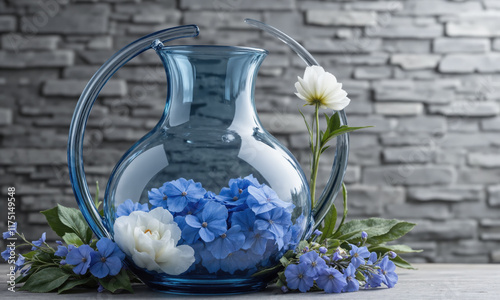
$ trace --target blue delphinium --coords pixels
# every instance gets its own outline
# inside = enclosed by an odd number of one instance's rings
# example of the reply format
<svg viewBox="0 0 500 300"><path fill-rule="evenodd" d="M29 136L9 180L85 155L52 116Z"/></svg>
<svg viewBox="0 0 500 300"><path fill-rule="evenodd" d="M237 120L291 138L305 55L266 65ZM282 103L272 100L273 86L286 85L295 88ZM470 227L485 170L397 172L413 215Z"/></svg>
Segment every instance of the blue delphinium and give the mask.
<svg viewBox="0 0 500 300"><path fill-rule="evenodd" d="M114 242L107 238L101 238L96 244L98 250L90 253L91 258L90 271L92 274L98 278L103 278L109 275L113 276L118 274L122 268L122 262L125 258L125 255Z"/></svg>
<svg viewBox="0 0 500 300"><path fill-rule="evenodd" d="M354 292L359 290L359 283L357 279L356 278L356 267L351 263L344 271L344 277L346 281L346 284L342 290L344 292Z"/></svg>
<svg viewBox="0 0 500 300"><path fill-rule="evenodd" d="M297 289L303 292L307 292L314 284L314 278L307 275L307 272L309 268L306 264L302 263L298 264L289 264L285 270L285 275L288 287L292 289Z"/></svg>
<svg viewBox="0 0 500 300"><path fill-rule="evenodd" d="M46 232L43 232L43 233L40 239L36 240L37 241L32 241L32 242L34 245L31 250L35 250L39 247L41 247L44 242L45 244L46 238Z"/></svg>
<svg viewBox="0 0 500 300"><path fill-rule="evenodd" d="M15 263L15 269L16 271L23 268L23 267L25 263L25 257L19 253L18 258Z"/></svg>
<svg viewBox="0 0 500 300"><path fill-rule="evenodd" d="M91 261L91 252L94 250L88 245L82 245L76 248L69 252L65 260L67 264L74 266L73 271L75 274L84 275L87 271L90 265Z"/></svg>
<svg viewBox="0 0 500 300"><path fill-rule="evenodd" d="M370 253L366 247L358 247L354 245L349 245L351 246L350 255L352 256L351 261L355 268L357 268L361 265L363 265L366 263L365 259L369 257Z"/></svg>
<svg viewBox="0 0 500 300"><path fill-rule="evenodd" d="M187 225L193 228L198 229L198 233L203 241L210 242L214 240L216 236L225 233L227 229L226 221L228 217L228 211L226 207L222 205L215 202L211 202L206 204L204 208L201 212L196 215L190 215L186 216L185 220Z"/></svg>
<svg viewBox="0 0 500 300"><path fill-rule="evenodd" d="M390 261L388 256L384 256L378 266L380 267L379 271L382 276L382 281L388 288L392 288L397 283L398 279L398 275L394 272L395 270L395 264L391 261Z"/></svg>
<svg viewBox="0 0 500 300"><path fill-rule="evenodd" d="M326 267L328 268L323 268L319 269L318 273L318 277L316 278L316 282L319 288L323 289L327 293L340 293L347 284L346 280L341 272L331 267Z"/></svg>
<svg viewBox="0 0 500 300"><path fill-rule="evenodd" d="M137 202L133 202L132 200L128 199L127 200L118 206L116 213L116 217L126 216L130 215L131 212L136 211L141 211L148 212L149 208L147 203L143 204L141 204Z"/></svg>
<svg viewBox="0 0 500 300"><path fill-rule="evenodd" d="M13 237L17 231L17 222L14 222L12 226L10 226L8 231L4 232L3 233L3 239L6 239L10 237Z"/></svg>

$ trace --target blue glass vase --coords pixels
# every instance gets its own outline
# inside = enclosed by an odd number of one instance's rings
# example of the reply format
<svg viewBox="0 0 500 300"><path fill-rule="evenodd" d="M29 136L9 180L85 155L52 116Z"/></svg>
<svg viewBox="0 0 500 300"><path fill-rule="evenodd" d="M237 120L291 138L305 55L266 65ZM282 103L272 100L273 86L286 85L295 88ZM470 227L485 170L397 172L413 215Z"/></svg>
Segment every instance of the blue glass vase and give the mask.
<svg viewBox="0 0 500 300"><path fill-rule="evenodd" d="M68 156L71 180L79 207L97 237L111 237L127 255L126 264L144 283L155 290L179 294L225 294L261 290L275 274L269 273L259 275L258 271L278 265L280 256L292 249L317 225L334 199L345 171L346 151L337 159L326 189L320 198L318 208L312 211L308 184L305 175L293 155L262 127L254 103L254 86L259 67L268 53L264 49L224 46L164 46L162 42L198 34L198 27L190 25L160 31L133 42L113 56L93 77L82 94L74 114L69 137ZM99 92L112 75L131 58L148 49L154 49L163 63L167 76L167 99L164 112L157 125L126 152L113 170L107 185L104 200L104 218L97 212L88 189L83 168L82 149L85 126L93 104Z"/></svg>

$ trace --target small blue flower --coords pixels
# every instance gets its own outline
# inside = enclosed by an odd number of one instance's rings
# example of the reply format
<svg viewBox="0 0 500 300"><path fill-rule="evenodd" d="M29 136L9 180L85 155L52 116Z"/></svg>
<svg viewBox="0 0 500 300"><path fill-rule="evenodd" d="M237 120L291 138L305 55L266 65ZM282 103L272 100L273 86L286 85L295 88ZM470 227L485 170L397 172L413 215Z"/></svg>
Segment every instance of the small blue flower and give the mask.
<svg viewBox="0 0 500 300"><path fill-rule="evenodd" d="M325 254L327 252L327 248L322 246L323 247L321 247L318 249L320 253Z"/></svg>
<svg viewBox="0 0 500 300"><path fill-rule="evenodd" d="M25 262L25 257L20 254L19 254L18 258L15 263L16 268L15 266L16 271L20 269L24 266Z"/></svg>
<svg viewBox="0 0 500 300"><path fill-rule="evenodd" d="M335 261L337 261L343 259L343 258L339 251L338 250L334 252L332 256L332 260Z"/></svg>
<svg viewBox="0 0 500 300"><path fill-rule="evenodd" d="M381 261L378 266L380 267L379 272L382 276L382 281L388 288L392 288L397 283L398 279L398 275L394 272L396 267L394 263L390 260L388 256L385 256Z"/></svg>
<svg viewBox="0 0 500 300"><path fill-rule="evenodd" d="M104 292L105 290L105 288L99 283L98 285L97 292L100 293Z"/></svg>
<svg viewBox="0 0 500 300"><path fill-rule="evenodd" d="M261 255L265 252L266 248L267 241L273 238L273 234L267 231L258 230L254 228L255 219L255 215L251 209L246 209L246 210L232 213L231 222L233 226L240 226L242 231L245 235L245 242L241 249L252 251L254 254Z"/></svg>
<svg viewBox="0 0 500 300"><path fill-rule="evenodd" d="M369 272L367 272L364 274L366 282L365 288L372 288L379 287L381 284L383 279L382 275L375 273Z"/></svg>
<svg viewBox="0 0 500 300"><path fill-rule="evenodd" d="M301 264L292 264L288 265L285 271L285 275L288 287L292 289L298 289L302 292L307 292L314 284L314 279L306 274L309 267L305 264L299 263Z"/></svg>
<svg viewBox="0 0 500 300"><path fill-rule="evenodd" d="M164 184L164 194L168 197L166 198L168 210L172 212L181 212L187 206L188 202L196 202L203 198L206 193L206 191L199 182L195 183L192 179L188 180L181 178L180 179L168 182Z"/></svg>
<svg viewBox="0 0 500 300"><path fill-rule="evenodd" d="M261 187L249 186L248 191L249 194L247 199L247 203L250 208L257 214L265 213L277 207L286 209L290 211L294 206L293 204L282 201L278 196L275 191L266 185L262 185Z"/></svg>
<svg viewBox="0 0 500 300"><path fill-rule="evenodd" d="M316 279L321 269L326 269L327 267L325 260L324 260L320 257L319 256L317 252L313 251L310 251L305 254L304 254L299 258L300 264L305 264L307 267L306 274L310 277Z"/></svg>
<svg viewBox="0 0 500 300"><path fill-rule="evenodd" d="M210 251L215 258L220 259L226 258L230 253L239 250L243 245L245 241L245 235L241 231L240 225L234 225L230 229L211 242L206 244L206 248Z"/></svg>
<svg viewBox="0 0 500 300"><path fill-rule="evenodd" d="M130 199L127 199L126 201L119 205L117 210L116 213L116 217L126 216L130 215L131 212L136 211L140 211L149 212L149 208L147 203L143 204L137 203L139 202L134 202Z"/></svg>
<svg viewBox="0 0 500 300"><path fill-rule="evenodd" d="M331 267L327 268L323 268L319 270L318 275L316 282L319 288L323 289L327 293L339 293L342 291L343 287L347 285L346 279L344 277L342 273L335 269Z"/></svg>
<svg viewBox="0 0 500 300"><path fill-rule="evenodd" d="M168 196L166 195L165 184L162 187L158 188L152 188L148 193L149 202L152 204L154 208L157 207L162 207L166 209L167 209L167 202Z"/></svg>
<svg viewBox="0 0 500 300"><path fill-rule="evenodd" d="M58 246L57 251L53 254L60 257L66 257L68 253L69 252L67 247L65 246Z"/></svg>
<svg viewBox="0 0 500 300"><path fill-rule="evenodd" d="M284 286L280 286L282 287L280 288L283 293L287 293L289 291L287 287L288 286L282 285Z"/></svg>
<svg viewBox="0 0 500 300"><path fill-rule="evenodd" d="M102 238L96 244L98 251L94 251L90 253L91 259L90 272L98 278L103 278L109 275L113 276L118 274L122 267L122 262L125 258L125 255L118 247L114 242L107 238Z"/></svg>
<svg viewBox="0 0 500 300"><path fill-rule="evenodd" d="M376 252L371 252L369 257L368 258L367 264L372 265L378 260L378 257Z"/></svg>
<svg viewBox="0 0 500 300"><path fill-rule="evenodd" d="M354 292L359 290L359 283L357 279L355 277L356 270L357 268L351 263L344 271L344 278L346 279L346 283L347 283L342 290L344 292Z"/></svg>
<svg viewBox="0 0 500 300"><path fill-rule="evenodd" d="M81 245L80 247L76 248L69 252L66 258L65 263L69 264L74 266L73 271L75 274L84 275L87 271L90 265L91 261L91 252L93 252L92 248L88 245Z"/></svg>
<svg viewBox="0 0 500 300"><path fill-rule="evenodd" d="M57 240L56 239L56 244L61 245L62 247L63 243L61 241Z"/></svg>
<svg viewBox="0 0 500 300"><path fill-rule="evenodd" d="M275 208L271 210L256 216L255 227L259 230L268 230L273 233L277 240L282 238L284 235L286 230L285 229L292 224L291 221L291 216L288 212L281 208Z"/></svg>
<svg viewBox="0 0 500 300"><path fill-rule="evenodd" d="M39 240L33 241L32 242L34 245L31 250L35 250L40 247L41 247L44 242L45 244L46 238L46 232L44 232Z"/></svg>
<svg viewBox="0 0 500 300"><path fill-rule="evenodd" d="M370 256L370 252L368 251L367 247L359 247L359 248L356 246L351 244L350 247L351 245L350 255L352 256L351 263L357 268L361 265L363 265L367 262L364 260Z"/></svg>
<svg viewBox="0 0 500 300"><path fill-rule="evenodd" d="M216 236L225 233L227 229L226 221L228 217L228 211L226 207L222 205L215 202L210 202L205 205L201 213L194 215L187 215L185 219L187 225L193 228L198 229L198 233L203 241L210 242L214 240Z"/></svg>
<svg viewBox="0 0 500 300"><path fill-rule="evenodd" d="M368 236L368 234L364 231L362 231L361 235L361 239L364 240L366 240Z"/></svg>
<svg viewBox="0 0 500 300"><path fill-rule="evenodd" d="M395 252L391 251L389 251L389 256L392 260L393 259L397 257L397 254Z"/></svg>
<svg viewBox="0 0 500 300"><path fill-rule="evenodd" d="M3 232L3 239L6 239L10 237L13 237L17 231L17 222L14 222L13 225L8 228L9 230L5 232Z"/></svg>
<svg viewBox="0 0 500 300"><path fill-rule="evenodd" d="M8 261L10 257L10 252L12 251L8 248L2 252L1 253L2 258L6 261Z"/></svg>
<svg viewBox="0 0 500 300"><path fill-rule="evenodd" d="M322 234L322 232L320 230L316 229L315 231L314 229L313 235L314 235L318 236Z"/></svg>

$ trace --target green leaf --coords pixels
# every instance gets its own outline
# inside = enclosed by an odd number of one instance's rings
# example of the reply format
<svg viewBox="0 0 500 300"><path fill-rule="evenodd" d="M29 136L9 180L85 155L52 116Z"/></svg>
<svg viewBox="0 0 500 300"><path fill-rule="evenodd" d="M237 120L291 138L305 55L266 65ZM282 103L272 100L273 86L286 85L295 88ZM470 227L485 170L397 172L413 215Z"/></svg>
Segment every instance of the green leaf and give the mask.
<svg viewBox="0 0 500 300"><path fill-rule="evenodd" d="M327 150L330 146L326 146L326 147L321 148L320 152L321 154Z"/></svg>
<svg viewBox="0 0 500 300"><path fill-rule="evenodd" d="M20 289L22 291L28 291L38 293L44 293L52 291L63 285L70 276L70 274L66 273L61 269L57 267L51 267L43 269L32 275Z"/></svg>
<svg viewBox="0 0 500 300"><path fill-rule="evenodd" d="M290 262L287 258L283 256L283 257L280 258L280 262L285 269L290 263Z"/></svg>
<svg viewBox="0 0 500 300"><path fill-rule="evenodd" d="M342 240L348 240L356 238L360 238L361 232L364 231L368 234L368 239L384 235L388 233L396 224L403 222L399 220L394 219L368 218L370 219L356 220L352 220L344 224L335 237Z"/></svg>
<svg viewBox="0 0 500 300"><path fill-rule="evenodd" d="M312 152L313 150L313 133L309 125L305 116L301 111L299 108L299 113L302 115L303 119L308 131L310 139L310 146Z"/></svg>
<svg viewBox="0 0 500 300"><path fill-rule="evenodd" d="M368 236L367 243L374 245L396 240L407 234L409 232L414 228L416 224L414 223L407 222L403 221L396 224L386 233L378 236L371 236L373 237Z"/></svg>
<svg viewBox="0 0 500 300"><path fill-rule="evenodd" d="M374 126L355 127L351 127L344 125L338 129L334 131L329 133L329 134L324 136L324 137L321 141L321 145L322 147L326 145L330 140L342 134L347 133L358 130L366 128L373 127Z"/></svg>
<svg viewBox="0 0 500 300"><path fill-rule="evenodd" d="M392 259L391 259L397 267L404 268L404 269L408 269L417 270L417 268L413 267L410 263L403 259L398 255L396 258Z"/></svg>
<svg viewBox="0 0 500 300"><path fill-rule="evenodd" d="M23 257L25 257L27 259L31 259L38 251L39 250L35 250L28 252L24 254L23 253Z"/></svg>
<svg viewBox="0 0 500 300"><path fill-rule="evenodd" d="M94 204L97 210L99 209L99 208L102 203L103 202L99 201L99 183L100 182L96 181L96 193L94 201Z"/></svg>
<svg viewBox="0 0 500 300"><path fill-rule="evenodd" d="M98 279L99 283L106 289L113 293L114 293L120 290L126 290L132 293L133 293L132 287L131 286L130 279L125 269L122 269L118 275L114 276L108 276L104 278L100 279Z"/></svg>
<svg viewBox="0 0 500 300"><path fill-rule="evenodd" d="M84 244L84 243L80 238L79 236L74 233L67 233L61 238L69 245L73 245L80 246Z"/></svg>
<svg viewBox="0 0 500 300"><path fill-rule="evenodd" d="M390 245L383 244L379 245L373 245L368 247L368 248L370 252L375 252L381 254L388 253L386 252L392 251L398 254L412 253L416 253L424 251L422 250L416 250L406 245L401 244L395 245Z"/></svg>
<svg viewBox="0 0 500 300"><path fill-rule="evenodd" d="M345 220L347 216L348 211L347 200L347 191L346 187L344 183L342 183L343 204L344 209L343 210L343 215L340 223L337 229L331 236L332 237L336 237L343 227L344 225Z"/></svg>
<svg viewBox="0 0 500 300"><path fill-rule="evenodd" d="M78 286L82 286L87 284L92 281L93 281L93 278L89 277L85 278L76 280L70 280L66 281L63 285L58 288L58 294L60 294L66 291L71 290Z"/></svg>
<svg viewBox="0 0 500 300"><path fill-rule="evenodd" d="M336 239L326 239L326 248L331 249L335 249L340 246L340 240Z"/></svg>
<svg viewBox="0 0 500 300"><path fill-rule="evenodd" d="M72 232L76 234L85 244L89 243L92 237L92 232L90 228L87 224L82 214L78 209L65 207L61 205L58 205L58 212L59 218L64 225L72 229L71 233Z"/></svg>
<svg viewBox="0 0 500 300"><path fill-rule="evenodd" d="M323 221L323 225L321 229L322 233L322 234L319 241L321 243L326 239L332 235L335 228L336 223L337 219L337 212L336 208L334 204L332 204L324 220Z"/></svg>
<svg viewBox="0 0 500 300"><path fill-rule="evenodd" d="M45 217L48 223L51 228L58 236L63 237L65 233L74 231L71 228L67 226L62 223L59 217L58 211L58 207L54 207L54 208L48 210L42 211L41 212Z"/></svg>

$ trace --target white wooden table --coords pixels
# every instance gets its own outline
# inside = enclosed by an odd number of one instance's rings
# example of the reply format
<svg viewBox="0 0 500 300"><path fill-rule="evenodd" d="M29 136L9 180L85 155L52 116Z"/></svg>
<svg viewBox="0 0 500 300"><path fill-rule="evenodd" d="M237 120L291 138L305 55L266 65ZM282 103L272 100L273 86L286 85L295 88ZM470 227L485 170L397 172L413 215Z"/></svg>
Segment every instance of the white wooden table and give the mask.
<svg viewBox="0 0 500 300"><path fill-rule="evenodd" d="M414 265L420 269L416 271L402 270L397 270L399 277L399 282L393 289L381 288L370 290L362 290L356 293L333 294L315 293L291 293L283 294L278 288L269 288L261 292L239 295L209 297L205 296L195 296L183 297L154 292L143 286L134 286L135 294L124 293L122 294L98 293L92 290L82 293L78 293L58 295L54 293L48 294L36 294L18 291L14 293L7 290L6 277L8 264L0 264L0 299L52 299L153 299L159 298L176 299L259 299L263 300L274 299L284 300L295 299L353 299L368 300L373 299L382 300L393 299L397 300L430 299L434 300L445 299L477 299L486 300L491 299L500 300L500 264L469 265L461 264L420 264Z"/></svg>

